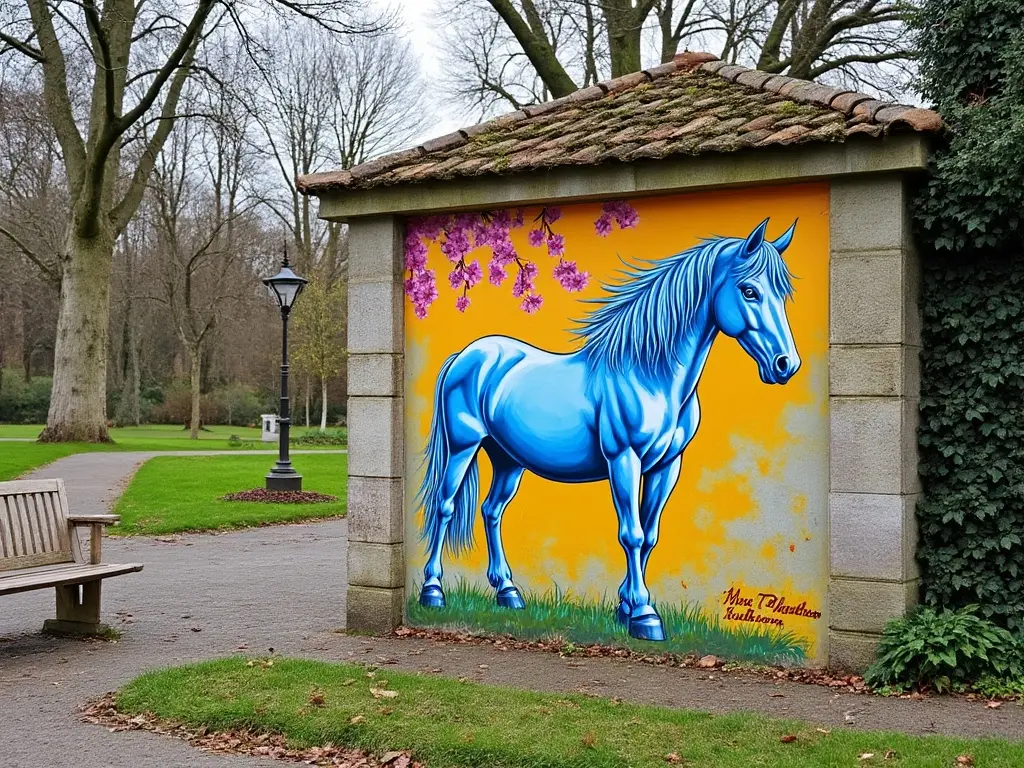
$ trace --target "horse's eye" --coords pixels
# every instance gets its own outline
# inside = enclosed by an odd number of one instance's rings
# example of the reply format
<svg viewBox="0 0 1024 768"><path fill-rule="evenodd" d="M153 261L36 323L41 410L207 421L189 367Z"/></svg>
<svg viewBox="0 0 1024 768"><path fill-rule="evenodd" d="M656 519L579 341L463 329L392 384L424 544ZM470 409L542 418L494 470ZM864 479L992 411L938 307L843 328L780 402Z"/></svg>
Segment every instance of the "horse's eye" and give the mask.
<svg viewBox="0 0 1024 768"><path fill-rule="evenodd" d="M758 298L758 293L753 287L747 286L742 289L742 294L746 299L750 300L754 300Z"/></svg>

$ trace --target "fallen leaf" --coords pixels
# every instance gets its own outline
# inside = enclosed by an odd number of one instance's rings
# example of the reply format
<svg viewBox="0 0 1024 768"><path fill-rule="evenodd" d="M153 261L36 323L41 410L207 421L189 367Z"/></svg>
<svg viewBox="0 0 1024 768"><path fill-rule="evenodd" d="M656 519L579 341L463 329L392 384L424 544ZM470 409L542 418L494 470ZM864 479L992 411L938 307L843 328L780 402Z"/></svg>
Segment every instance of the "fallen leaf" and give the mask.
<svg viewBox="0 0 1024 768"><path fill-rule="evenodd" d="M365 717L362 715L356 715L350 719L349 724L357 724L361 723L365 721Z"/></svg>
<svg viewBox="0 0 1024 768"><path fill-rule="evenodd" d="M874 753L867 752L869 753L862 753L858 756L858 760L864 761L874 758Z"/></svg>
<svg viewBox="0 0 1024 768"><path fill-rule="evenodd" d="M709 654L702 657L698 660L697 665L698 668L713 668L717 665L719 661L717 657Z"/></svg>
<svg viewBox="0 0 1024 768"><path fill-rule="evenodd" d="M582 742L585 747L589 748L593 748L596 744L597 738L595 733L591 731L587 731L582 738Z"/></svg>
<svg viewBox="0 0 1024 768"><path fill-rule="evenodd" d="M671 764L678 764L683 760L678 754L673 752L668 754L664 757L665 761Z"/></svg>
<svg viewBox="0 0 1024 768"><path fill-rule="evenodd" d="M962 754L956 758L956 766L964 766L971 767L975 765L975 762L973 756L966 754Z"/></svg>
<svg viewBox="0 0 1024 768"><path fill-rule="evenodd" d="M892 749L887 749L883 756L885 760L890 760L895 759L899 756L896 751Z"/></svg>
<svg viewBox="0 0 1024 768"><path fill-rule="evenodd" d="M311 706L319 708L325 706L325 698L323 694L319 692L315 692L310 695L309 702Z"/></svg>
<svg viewBox="0 0 1024 768"><path fill-rule="evenodd" d="M397 698L399 694L397 691L378 688L371 688L370 691L374 698Z"/></svg>
<svg viewBox="0 0 1024 768"><path fill-rule="evenodd" d="M349 678L342 682L342 686L348 686L353 684L357 681L353 678Z"/></svg>
<svg viewBox="0 0 1024 768"><path fill-rule="evenodd" d="M1001 701L988 701L985 705L986 708L995 709L1000 708L1004 702Z"/></svg>
<svg viewBox="0 0 1024 768"><path fill-rule="evenodd" d="M830 734L831 731L828 729L820 728L816 728L816 732L826 735Z"/></svg>
<svg viewBox="0 0 1024 768"><path fill-rule="evenodd" d="M787 734L780 737L780 743L794 743L797 739L796 735L791 734Z"/></svg>
<svg viewBox="0 0 1024 768"><path fill-rule="evenodd" d="M394 761L403 755L400 751L392 751L384 754L381 760L381 765L386 765Z"/></svg>

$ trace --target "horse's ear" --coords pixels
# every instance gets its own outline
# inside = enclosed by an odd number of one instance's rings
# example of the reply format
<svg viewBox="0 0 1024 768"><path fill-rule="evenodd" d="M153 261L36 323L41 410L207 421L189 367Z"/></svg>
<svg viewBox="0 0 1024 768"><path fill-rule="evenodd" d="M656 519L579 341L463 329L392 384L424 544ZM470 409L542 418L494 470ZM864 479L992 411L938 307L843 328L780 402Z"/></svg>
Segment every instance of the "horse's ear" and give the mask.
<svg viewBox="0 0 1024 768"><path fill-rule="evenodd" d="M798 220L797 218L784 234L774 241L771 242L779 254L783 253L788 247L792 241Z"/></svg>
<svg viewBox="0 0 1024 768"><path fill-rule="evenodd" d="M752 232L746 240L743 252L743 257L745 258L750 256L758 250L764 242L765 234L769 219L765 218Z"/></svg>

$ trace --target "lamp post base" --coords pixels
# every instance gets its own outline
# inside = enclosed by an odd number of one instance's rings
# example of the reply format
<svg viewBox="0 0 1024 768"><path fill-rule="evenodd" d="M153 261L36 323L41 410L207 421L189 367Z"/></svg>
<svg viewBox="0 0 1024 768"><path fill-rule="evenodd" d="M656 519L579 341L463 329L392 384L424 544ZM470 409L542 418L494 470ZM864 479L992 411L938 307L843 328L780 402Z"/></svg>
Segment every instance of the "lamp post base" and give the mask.
<svg viewBox="0 0 1024 768"><path fill-rule="evenodd" d="M302 476L294 471L290 473L277 473L272 471L266 475L265 482L265 488L269 491L302 491Z"/></svg>

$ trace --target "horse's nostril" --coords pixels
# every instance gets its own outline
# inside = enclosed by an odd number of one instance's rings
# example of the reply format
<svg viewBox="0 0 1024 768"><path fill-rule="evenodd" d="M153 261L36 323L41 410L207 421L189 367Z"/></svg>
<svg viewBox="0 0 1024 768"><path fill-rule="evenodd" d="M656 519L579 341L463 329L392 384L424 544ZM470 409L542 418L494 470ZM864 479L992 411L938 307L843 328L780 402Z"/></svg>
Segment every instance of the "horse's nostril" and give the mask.
<svg viewBox="0 0 1024 768"><path fill-rule="evenodd" d="M787 373L789 369L789 358L784 355L779 355L775 360L775 366L778 373L783 374Z"/></svg>

